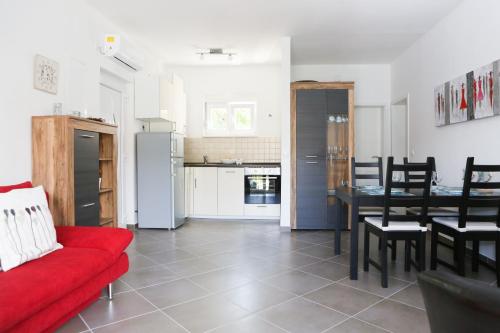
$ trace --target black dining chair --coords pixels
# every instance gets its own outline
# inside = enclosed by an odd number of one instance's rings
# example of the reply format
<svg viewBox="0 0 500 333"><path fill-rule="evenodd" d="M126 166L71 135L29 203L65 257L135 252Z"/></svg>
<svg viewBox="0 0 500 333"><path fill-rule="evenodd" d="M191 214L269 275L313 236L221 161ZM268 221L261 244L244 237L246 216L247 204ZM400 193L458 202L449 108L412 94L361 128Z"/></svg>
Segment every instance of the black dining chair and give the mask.
<svg viewBox="0 0 500 333"><path fill-rule="evenodd" d="M500 165L480 165L474 164L474 157L468 157L466 165L463 188L458 217L437 217L432 219L431 250L431 269L435 271L438 263L454 270L461 276L465 276L465 263L466 241L472 241L473 245L472 254L472 270L477 272L479 264L479 249L480 241L495 241L497 286L500 286L500 182L479 182L473 181L473 173L480 172L500 173ZM437 257L438 235L443 234L453 239L455 251L454 259L455 263L451 264Z"/></svg>
<svg viewBox="0 0 500 333"><path fill-rule="evenodd" d="M382 157L377 157L377 162L357 162L354 156L351 159L351 183L353 187L358 186L360 179L365 183L362 185L375 185L382 186L384 185L383 172L383 162ZM382 216L383 212L383 207L359 207L359 222L363 222L366 217L375 216ZM391 250L391 259L396 261L397 251L397 241L392 241L388 246ZM379 241L379 249L381 248L381 244Z"/></svg>
<svg viewBox="0 0 500 333"><path fill-rule="evenodd" d="M485 283L475 280L468 279L445 272L435 271L426 271L418 275L418 284L422 294L431 330L431 332L476 333L485 333L500 332L500 290Z"/></svg>
<svg viewBox="0 0 500 333"><path fill-rule="evenodd" d="M425 270L425 247L427 227L426 228L427 212L429 203L431 175L432 171L430 158L424 163L403 164L395 165L393 157L389 157L388 161L384 200L384 214L380 217L365 217L364 247L364 260L363 265L364 271L368 271L370 264L381 271L382 276L381 283L382 287L387 288L388 282L387 243L390 241L405 240L405 271L409 271L412 263L410 241L415 241L420 252L418 262L414 263L418 271ZM370 236L371 232L381 240L380 259L378 263L370 258ZM410 182L407 178L400 181L393 181L395 172L425 172L425 177L420 181ZM420 207L420 215L410 215L399 213L388 214L394 208L398 209L408 207ZM411 194L406 192L397 189L411 190Z"/></svg>
<svg viewBox="0 0 500 333"><path fill-rule="evenodd" d="M454 208L442 207L428 207L428 216L429 218L428 223L430 223L433 217L449 217L458 216L458 210ZM426 175L414 173L405 172L404 177L411 181L421 181ZM409 208L407 211L408 214L419 214L419 208ZM434 157L431 157L432 172L436 172L436 165ZM407 157L403 157L403 164L411 164Z"/></svg>

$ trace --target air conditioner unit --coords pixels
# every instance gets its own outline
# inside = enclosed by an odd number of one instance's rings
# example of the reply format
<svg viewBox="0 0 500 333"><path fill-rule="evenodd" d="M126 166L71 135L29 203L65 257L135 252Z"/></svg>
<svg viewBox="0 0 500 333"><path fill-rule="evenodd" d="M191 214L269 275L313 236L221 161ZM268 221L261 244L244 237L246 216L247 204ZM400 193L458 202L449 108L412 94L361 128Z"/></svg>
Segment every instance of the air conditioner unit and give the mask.
<svg viewBox="0 0 500 333"><path fill-rule="evenodd" d="M111 57L116 61L122 64L135 71L143 70L145 61L143 55L126 40L115 35L105 35L101 44L100 50L102 54Z"/></svg>

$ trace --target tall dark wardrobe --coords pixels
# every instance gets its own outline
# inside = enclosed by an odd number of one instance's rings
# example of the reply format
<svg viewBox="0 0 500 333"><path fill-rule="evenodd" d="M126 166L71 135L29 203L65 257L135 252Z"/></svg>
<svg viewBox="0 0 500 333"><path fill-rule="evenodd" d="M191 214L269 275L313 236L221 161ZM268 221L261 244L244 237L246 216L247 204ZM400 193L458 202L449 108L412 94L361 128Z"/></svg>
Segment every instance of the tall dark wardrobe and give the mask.
<svg viewBox="0 0 500 333"><path fill-rule="evenodd" d="M334 229L337 209L340 209L334 197L335 189L343 184L347 184L350 179L350 159L354 152L354 82L293 82L291 86L291 186L292 193L291 208L291 228L299 230Z"/></svg>

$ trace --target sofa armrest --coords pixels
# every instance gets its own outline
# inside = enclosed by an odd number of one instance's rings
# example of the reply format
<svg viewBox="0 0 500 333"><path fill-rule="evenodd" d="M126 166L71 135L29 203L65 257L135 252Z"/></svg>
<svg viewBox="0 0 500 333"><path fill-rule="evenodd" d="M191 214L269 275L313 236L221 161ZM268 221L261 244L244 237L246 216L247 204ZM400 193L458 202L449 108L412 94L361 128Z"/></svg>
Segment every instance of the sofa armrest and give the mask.
<svg viewBox="0 0 500 333"><path fill-rule="evenodd" d="M114 258L118 258L121 253L123 253L130 243L133 238L133 233L126 229L102 227L56 227L57 241L66 247L81 248L90 248L103 250L111 254Z"/></svg>

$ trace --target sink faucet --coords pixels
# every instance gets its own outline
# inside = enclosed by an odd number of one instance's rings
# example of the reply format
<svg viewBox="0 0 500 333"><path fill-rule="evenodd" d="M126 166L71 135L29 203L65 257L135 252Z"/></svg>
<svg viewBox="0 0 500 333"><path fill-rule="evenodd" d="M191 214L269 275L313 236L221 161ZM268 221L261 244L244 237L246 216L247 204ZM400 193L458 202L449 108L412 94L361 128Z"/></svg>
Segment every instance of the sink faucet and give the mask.
<svg viewBox="0 0 500 333"><path fill-rule="evenodd" d="M203 155L203 162L204 164L208 164L208 156L207 155Z"/></svg>

